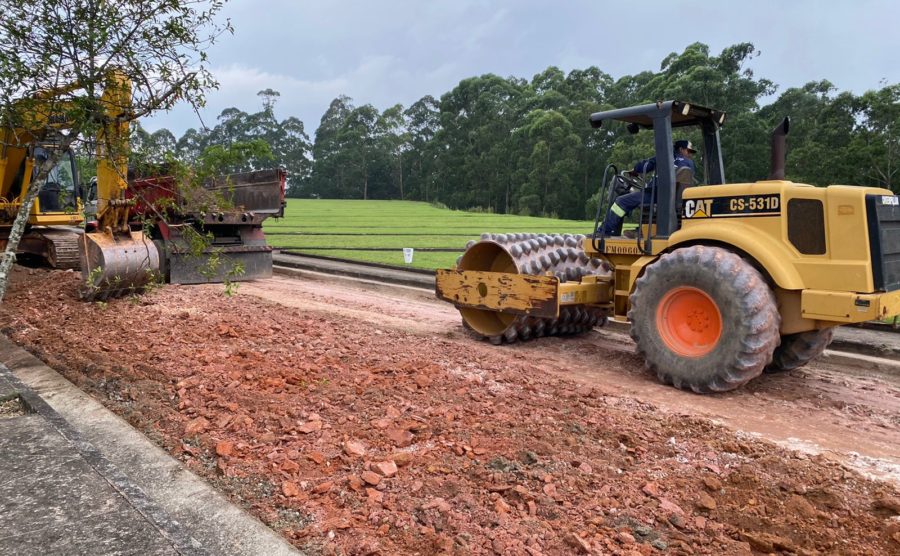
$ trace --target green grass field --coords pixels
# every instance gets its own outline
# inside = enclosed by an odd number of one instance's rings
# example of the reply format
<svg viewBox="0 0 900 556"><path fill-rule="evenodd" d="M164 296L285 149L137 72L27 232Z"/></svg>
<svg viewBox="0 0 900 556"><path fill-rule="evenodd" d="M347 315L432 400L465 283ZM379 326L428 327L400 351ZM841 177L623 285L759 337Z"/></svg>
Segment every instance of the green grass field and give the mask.
<svg viewBox="0 0 900 556"><path fill-rule="evenodd" d="M284 218L266 220L264 228L269 244L274 247L316 255L427 269L443 268L453 265L469 240L478 239L483 232L505 233L520 232L549 233L590 233L594 222L463 212L437 208L426 203L402 201L321 200L289 199ZM403 247L415 248L413 265L405 265L402 252ZM426 251L422 249L448 249L453 251Z"/></svg>

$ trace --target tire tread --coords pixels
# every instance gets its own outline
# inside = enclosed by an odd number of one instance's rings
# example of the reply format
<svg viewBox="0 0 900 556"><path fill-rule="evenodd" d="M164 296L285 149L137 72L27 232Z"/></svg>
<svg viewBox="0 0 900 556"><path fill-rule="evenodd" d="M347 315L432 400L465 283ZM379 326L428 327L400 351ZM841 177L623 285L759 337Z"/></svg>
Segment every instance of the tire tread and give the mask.
<svg viewBox="0 0 900 556"><path fill-rule="evenodd" d="M723 248L708 246L688 246L663 255L638 279L630 299L631 305L628 315L632 322L631 333L640 354L645 359L647 368L656 374L660 381L682 389L689 389L698 393L722 392L736 389L761 374L772 358L773 353L780 340L779 332L780 320L774 293L758 270L736 254ZM644 301L649 289L657 287L657 281L679 269L701 269L714 272L716 279L728 285L738 303L740 315L723 315L723 319L741 318L745 335L740 342L740 349L734 354L718 354L724 359L715 365L719 368L713 375L704 378L692 377L687 362L679 369L663 368L659 362L658 343L643 339L635 320L655 315L655 307L645 307L650 301Z"/></svg>
<svg viewBox="0 0 900 556"><path fill-rule="evenodd" d="M783 336L780 344L773 355L772 361L765 369L765 373L773 373L789 371L802 367L822 354L833 339L834 327L821 330L817 330Z"/></svg>

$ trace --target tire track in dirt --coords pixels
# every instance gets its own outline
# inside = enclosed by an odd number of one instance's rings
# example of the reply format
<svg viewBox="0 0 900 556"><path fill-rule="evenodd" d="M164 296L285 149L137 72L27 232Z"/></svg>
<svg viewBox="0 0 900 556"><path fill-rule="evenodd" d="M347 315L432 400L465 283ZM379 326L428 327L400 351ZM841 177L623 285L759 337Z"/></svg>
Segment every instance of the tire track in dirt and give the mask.
<svg viewBox="0 0 900 556"><path fill-rule="evenodd" d="M634 345L626 333L603 328L574 338L544 338L508 346L492 346L468 336L455 309L424 290L329 277L309 280L281 277L242 285L241 292L288 306L348 316L382 328L392 328L415 333L440 336L469 345L471 349L497 358L526 359L546 372L598 388L605 393L650 403L668 414L702 417L749 435L769 440L791 449L836 459L871 477L900 482L900 377L882 373L868 376L858 371L846 372L841 365L820 360L794 372L760 376L745 387L729 393L701 396L659 384L643 367L643 362L634 352Z"/></svg>
<svg viewBox="0 0 900 556"><path fill-rule="evenodd" d="M221 286L167 287L145 296L88 305L77 301L75 273L16 270L8 298L0 308L0 330L129 422L305 552L320 554L497 554L528 555L692 553L720 554L789 553L886 554L900 545L900 491L893 482L869 480L841 462L783 449L730 423L723 427L695 408L696 402L713 403L720 414L742 407L787 420L796 418L781 406L806 408L808 421L855 417L860 430L889 423L893 412L880 384L871 392L850 381L795 378L818 386L784 392L771 388L702 399L657 384L643 372L626 339L607 330L570 339L552 338L501 348L467 338L452 307L434 301L431 292L360 284L331 278L292 281L281 278L242 285L237 296L225 295ZM834 397L851 404L834 412Z"/></svg>

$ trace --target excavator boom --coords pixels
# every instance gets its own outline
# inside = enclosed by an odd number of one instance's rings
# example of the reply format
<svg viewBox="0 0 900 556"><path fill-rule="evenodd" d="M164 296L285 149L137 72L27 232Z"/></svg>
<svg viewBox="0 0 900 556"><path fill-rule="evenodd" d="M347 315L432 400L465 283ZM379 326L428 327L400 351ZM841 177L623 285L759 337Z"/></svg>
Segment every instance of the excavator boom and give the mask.
<svg viewBox="0 0 900 556"><path fill-rule="evenodd" d="M112 83L103 93L102 101L106 111L106 123L97 135L97 230L83 234L81 244L81 274L84 284L80 292L83 299L90 300L121 296L140 290L159 276L159 252L151 239L145 236L143 231L131 231L128 215L137 200L125 198L125 191L128 187L128 121L122 117L131 108L131 84L125 76L116 75Z"/></svg>
<svg viewBox="0 0 900 556"><path fill-rule="evenodd" d="M84 283L81 292L82 298L88 300L116 297L140 290L150 282L159 278L160 259L158 251L152 240L141 231L132 231L129 224L129 213L137 199L126 199L125 192L128 188L127 173L129 126L123 115L130 108L131 86L125 77L117 75L102 97L107 116L106 123L97 136L97 230L83 234L81 254L81 270Z"/></svg>

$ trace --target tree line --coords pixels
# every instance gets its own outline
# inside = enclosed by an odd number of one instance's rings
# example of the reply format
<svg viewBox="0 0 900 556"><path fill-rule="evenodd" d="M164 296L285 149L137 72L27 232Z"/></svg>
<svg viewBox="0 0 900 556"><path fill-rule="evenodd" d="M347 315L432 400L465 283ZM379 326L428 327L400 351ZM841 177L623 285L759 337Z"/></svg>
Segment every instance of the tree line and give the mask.
<svg viewBox="0 0 900 556"><path fill-rule="evenodd" d="M405 199L444 204L449 208L572 218L592 217L604 167L612 161L622 169L652 154L652 133L630 134L619 124L594 130L587 121L592 112L672 99L685 101L725 110L729 115L721 134L727 182L745 182L763 179L768 175L770 130L787 114L792 118L787 165L788 180L818 185L839 184L874 185L900 191L900 84L880 83L881 88L860 95L839 91L827 79L780 92L771 80L755 76L746 64L760 54L751 43L739 43L712 55L707 45L696 43L663 59L658 72L648 71L615 79L596 67L565 72L551 66L530 80L489 74L465 79L438 99L427 95L406 108L399 104L380 111L369 103L358 107L346 95L335 98L325 112L311 142L298 118L276 119L273 108L279 93L270 89L261 92L262 110L251 115L232 107L222 112L212 130L189 129L179 140L164 128L152 134L136 129L138 148L162 156L169 152L186 161L197 160L207 149L236 144L268 144L235 166L235 172L277 162L290 172L290 196L348 199Z"/></svg>

